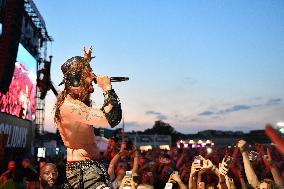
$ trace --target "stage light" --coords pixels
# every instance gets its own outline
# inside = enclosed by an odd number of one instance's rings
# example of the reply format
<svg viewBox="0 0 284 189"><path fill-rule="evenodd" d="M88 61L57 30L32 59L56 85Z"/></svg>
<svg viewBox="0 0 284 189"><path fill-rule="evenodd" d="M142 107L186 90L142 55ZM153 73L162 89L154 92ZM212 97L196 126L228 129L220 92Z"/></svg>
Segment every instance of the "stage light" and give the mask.
<svg viewBox="0 0 284 189"><path fill-rule="evenodd" d="M140 151L145 151L152 150L152 146L148 145L146 146L140 146Z"/></svg>
<svg viewBox="0 0 284 189"><path fill-rule="evenodd" d="M283 134L284 134L284 122L279 122L276 124L278 127L279 131Z"/></svg>
<svg viewBox="0 0 284 189"><path fill-rule="evenodd" d="M161 145L158 147L162 150L170 150L170 149L169 145Z"/></svg>
<svg viewBox="0 0 284 189"><path fill-rule="evenodd" d="M208 147L206 150L208 155L209 154L212 152L212 148Z"/></svg>
<svg viewBox="0 0 284 189"><path fill-rule="evenodd" d="M206 144L210 144L211 142L211 140L206 140Z"/></svg>

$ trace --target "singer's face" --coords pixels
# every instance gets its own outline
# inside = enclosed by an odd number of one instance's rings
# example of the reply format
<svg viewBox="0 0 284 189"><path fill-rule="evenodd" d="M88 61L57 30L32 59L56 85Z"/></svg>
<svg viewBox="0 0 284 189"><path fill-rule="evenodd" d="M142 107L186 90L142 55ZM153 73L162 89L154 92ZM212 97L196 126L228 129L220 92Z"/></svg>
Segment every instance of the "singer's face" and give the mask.
<svg viewBox="0 0 284 189"><path fill-rule="evenodd" d="M93 84L92 84L94 80L96 77L97 76L93 73L91 68L88 67L82 71L81 80L80 82L80 86L76 87L71 87L71 93L74 95L71 95L72 97L81 101L84 102L88 101L89 97L90 99L90 94L94 92Z"/></svg>

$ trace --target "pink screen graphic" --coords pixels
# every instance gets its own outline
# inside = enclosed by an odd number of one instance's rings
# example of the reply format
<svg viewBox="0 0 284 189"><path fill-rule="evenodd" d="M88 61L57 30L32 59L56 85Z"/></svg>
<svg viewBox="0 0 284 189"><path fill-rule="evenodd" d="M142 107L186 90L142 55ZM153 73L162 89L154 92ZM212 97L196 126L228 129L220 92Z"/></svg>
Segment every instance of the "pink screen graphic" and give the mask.
<svg viewBox="0 0 284 189"><path fill-rule="evenodd" d="M34 78L33 78L31 73L26 69L25 65L19 62L15 62L15 68L13 78L9 88L9 90L5 95L0 92L0 111L3 112L13 115L23 119L33 120L35 119L36 105L35 93L36 87L36 83Z"/></svg>

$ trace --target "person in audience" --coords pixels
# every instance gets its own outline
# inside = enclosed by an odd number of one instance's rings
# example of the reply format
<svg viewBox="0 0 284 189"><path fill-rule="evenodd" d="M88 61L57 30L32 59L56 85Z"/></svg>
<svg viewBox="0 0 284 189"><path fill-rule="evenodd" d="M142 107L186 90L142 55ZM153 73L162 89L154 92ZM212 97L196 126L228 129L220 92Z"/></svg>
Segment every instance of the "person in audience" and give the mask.
<svg viewBox="0 0 284 189"><path fill-rule="evenodd" d="M106 163L109 163L113 158L119 151L117 143L118 143L118 141L116 137L112 137L110 138L109 138L107 147L104 152L102 158L105 162L106 160Z"/></svg>
<svg viewBox="0 0 284 189"><path fill-rule="evenodd" d="M0 178L0 183L2 183L2 184L6 182L7 180L12 178L13 176L13 174L15 170L15 161L12 160L8 162L8 170L3 173Z"/></svg>
<svg viewBox="0 0 284 189"><path fill-rule="evenodd" d="M0 189L26 189L26 182L24 181L23 174L22 175L21 170L19 166L14 166L12 171L9 173L11 173L11 177L9 177L7 181L0 185Z"/></svg>
<svg viewBox="0 0 284 189"><path fill-rule="evenodd" d="M136 184L130 176L125 175L123 178L120 186L119 189L135 189L137 188Z"/></svg>
<svg viewBox="0 0 284 189"><path fill-rule="evenodd" d="M51 163L46 163L42 168L41 166L39 180L40 185L40 189L54 189L58 188L56 184L58 176L58 172L55 164Z"/></svg>
<svg viewBox="0 0 284 189"><path fill-rule="evenodd" d="M256 189L260 188L261 189L276 188L277 186L275 182L273 180L265 178L266 179L260 180L259 179L256 174L249 159L248 151L247 150L246 141L242 140L241 139L238 143L238 146L242 155L244 167L246 175L248 182L252 187Z"/></svg>
<svg viewBox="0 0 284 189"><path fill-rule="evenodd" d="M168 180L168 184L169 183L177 184L179 189L187 189L186 185L183 183L181 179L179 173L178 175L178 171L174 171L170 176Z"/></svg>

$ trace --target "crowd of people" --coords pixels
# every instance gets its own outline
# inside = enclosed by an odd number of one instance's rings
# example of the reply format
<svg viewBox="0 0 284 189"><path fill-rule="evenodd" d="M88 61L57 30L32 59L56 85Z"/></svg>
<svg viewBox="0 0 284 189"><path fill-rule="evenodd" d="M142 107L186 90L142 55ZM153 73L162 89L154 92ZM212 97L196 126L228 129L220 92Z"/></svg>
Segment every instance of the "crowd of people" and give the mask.
<svg viewBox="0 0 284 189"><path fill-rule="evenodd" d="M215 147L212 151L206 150L206 147L202 148L185 148L166 150L157 149L141 152L135 148L131 150L127 149L128 144L122 144L119 151L115 142L112 138L109 144L108 150L104 154L104 160L111 160L107 169L112 181L112 187L115 189L127 187L132 189L137 188L141 189L144 188L180 188L178 189L224 188L233 189L238 188L247 189L252 188L259 189L283 188L284 166L283 156L272 146L268 145L255 144L249 145L243 140L238 141L234 148L222 147Z"/></svg>
<svg viewBox="0 0 284 189"><path fill-rule="evenodd" d="M26 68L24 64L17 62L15 64L15 68L13 78L9 88L9 91L5 94L0 93L0 112L4 112L21 118L26 119L32 120L36 110L35 95L35 84L31 77L29 76L29 72Z"/></svg>
<svg viewBox="0 0 284 189"><path fill-rule="evenodd" d="M47 163L46 161L32 162L28 159L24 158L19 165L19 163L12 160L8 161L7 170L3 172L0 178L0 188L3 189L45 189L58 188L57 182L59 178L59 175L57 166L61 166L53 163Z"/></svg>
<svg viewBox="0 0 284 189"><path fill-rule="evenodd" d="M228 146L220 147L212 147L212 150L206 150L207 147L199 148L184 147L176 148L174 147L169 150L164 150L157 148L146 151L141 151L134 146L130 141L119 144L117 138L113 137L109 139L107 150L102 153L100 162L105 165L106 169L111 181L112 188L117 189L147 189L160 188L173 189L177 188L182 189L222 188L233 189L269 189L284 188L284 163L283 154L273 145L268 144L264 145L255 143L249 144L243 140L239 140L235 145L230 148ZM65 171L65 164L64 159L59 157L51 159L41 159L40 161L30 160L26 158L19 162L10 160L7 166L7 170L3 172L0 178L0 189L5 188L36 188L40 189L51 188L61 188L67 181Z"/></svg>

